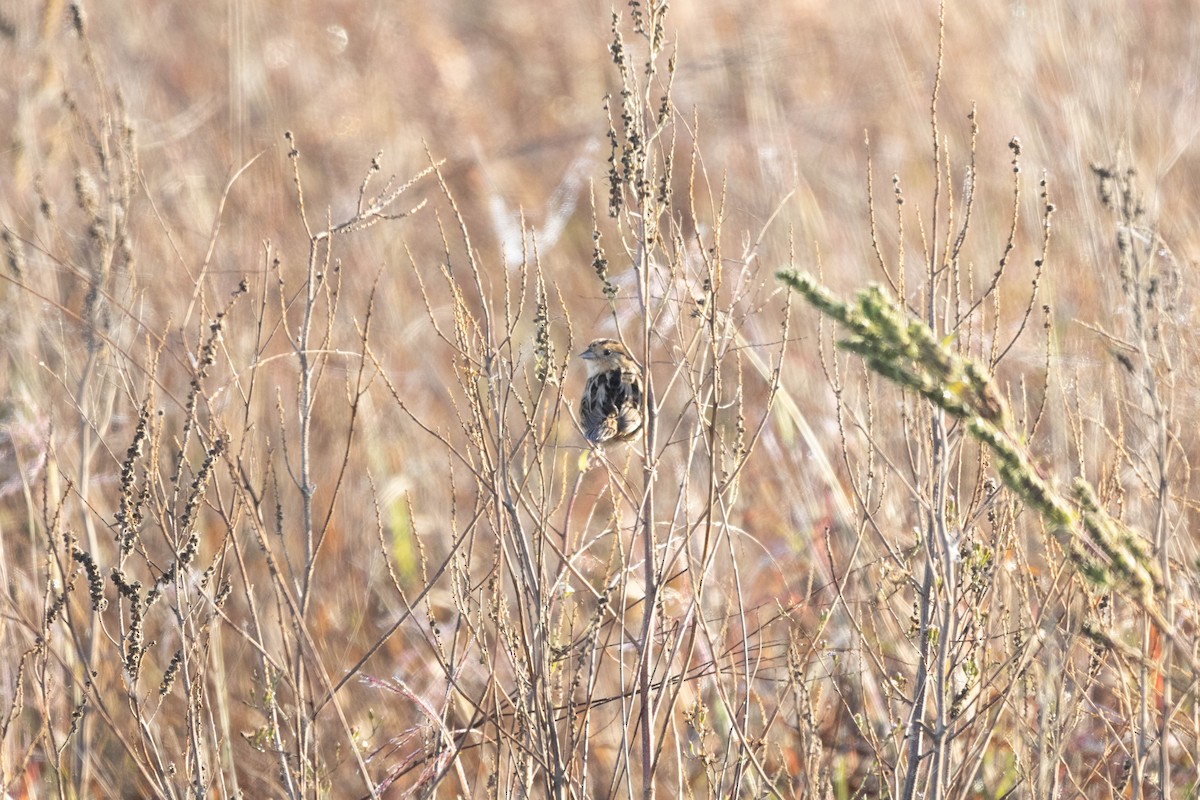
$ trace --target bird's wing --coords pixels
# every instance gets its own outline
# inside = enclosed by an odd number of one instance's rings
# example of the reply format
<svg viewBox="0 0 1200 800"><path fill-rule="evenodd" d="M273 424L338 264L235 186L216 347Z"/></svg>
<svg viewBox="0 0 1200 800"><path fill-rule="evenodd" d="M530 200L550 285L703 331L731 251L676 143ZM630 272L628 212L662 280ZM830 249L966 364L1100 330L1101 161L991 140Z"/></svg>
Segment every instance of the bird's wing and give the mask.
<svg viewBox="0 0 1200 800"><path fill-rule="evenodd" d="M640 382L634 374L616 369L593 377L588 383L581 404L581 415L588 439L594 442L602 442L615 438L626 438L640 429L642 393Z"/></svg>
<svg viewBox="0 0 1200 800"><path fill-rule="evenodd" d="M614 370L608 374L606 398L605 415L615 419L616 436L623 437L633 434L641 427L641 415L642 393L640 381L632 372Z"/></svg>

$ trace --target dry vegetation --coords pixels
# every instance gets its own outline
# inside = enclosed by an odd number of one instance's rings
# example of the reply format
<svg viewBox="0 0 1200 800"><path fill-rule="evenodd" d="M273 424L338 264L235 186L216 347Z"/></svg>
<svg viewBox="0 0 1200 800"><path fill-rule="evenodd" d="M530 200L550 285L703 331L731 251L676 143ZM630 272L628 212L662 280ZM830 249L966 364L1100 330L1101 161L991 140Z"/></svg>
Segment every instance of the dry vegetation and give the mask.
<svg viewBox="0 0 1200 800"><path fill-rule="evenodd" d="M1191 797L1200 778L1195 500L1189 466L1198 448L1192 263L1198 248L1199 27L1189 2L959 3L773 3L601 3L365 3L77 5L47 0L0 15L0 106L10 123L0 190L0 332L0 646L0 788L13 797ZM621 336L647 368L647 424L640 441L589 454L573 415L584 372L572 356L596 335Z"/></svg>

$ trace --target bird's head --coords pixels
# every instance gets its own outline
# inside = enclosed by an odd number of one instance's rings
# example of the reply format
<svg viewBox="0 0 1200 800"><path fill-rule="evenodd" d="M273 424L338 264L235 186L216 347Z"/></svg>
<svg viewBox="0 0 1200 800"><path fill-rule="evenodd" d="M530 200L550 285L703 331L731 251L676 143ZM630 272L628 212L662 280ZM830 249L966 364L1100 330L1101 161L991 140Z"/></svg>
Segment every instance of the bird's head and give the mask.
<svg viewBox="0 0 1200 800"><path fill-rule="evenodd" d="M629 354L627 350L620 342L610 339L599 339L592 342L579 356L586 361L589 377L595 375L613 370L635 368L636 363Z"/></svg>

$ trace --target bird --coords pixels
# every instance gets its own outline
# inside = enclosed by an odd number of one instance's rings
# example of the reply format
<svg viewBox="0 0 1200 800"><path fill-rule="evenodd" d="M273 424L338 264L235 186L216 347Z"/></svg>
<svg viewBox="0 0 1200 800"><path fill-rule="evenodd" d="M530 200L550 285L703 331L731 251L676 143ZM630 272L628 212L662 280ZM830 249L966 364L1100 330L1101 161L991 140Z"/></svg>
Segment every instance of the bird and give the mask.
<svg viewBox="0 0 1200 800"><path fill-rule="evenodd" d="M624 346L615 339L596 339L579 355L586 363L588 374L580 404L580 420L585 437L590 444L599 447L611 442L624 442L636 437L642 428L642 406L643 388L641 370Z"/></svg>

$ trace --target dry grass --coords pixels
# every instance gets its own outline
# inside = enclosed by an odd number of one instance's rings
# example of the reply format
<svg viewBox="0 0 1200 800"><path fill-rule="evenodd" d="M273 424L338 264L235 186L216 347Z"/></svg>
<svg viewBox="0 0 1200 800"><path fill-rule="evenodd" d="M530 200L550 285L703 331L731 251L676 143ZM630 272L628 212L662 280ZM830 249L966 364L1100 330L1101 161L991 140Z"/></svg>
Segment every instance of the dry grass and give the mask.
<svg viewBox="0 0 1200 800"><path fill-rule="evenodd" d="M706 3L610 7L597 3L223 5L211 11L135 1L120 11L49 1L0 15L0 104L11 124L0 192L0 332L0 643L0 784L12 797L635 797L1192 797L1200 775L1192 454L1198 450L1189 264L1198 248L1196 29L1186 2L954 4L941 24L937 6ZM621 336L648 370L648 421L641 441L589 455L573 417L583 375L572 355L596 335Z"/></svg>

